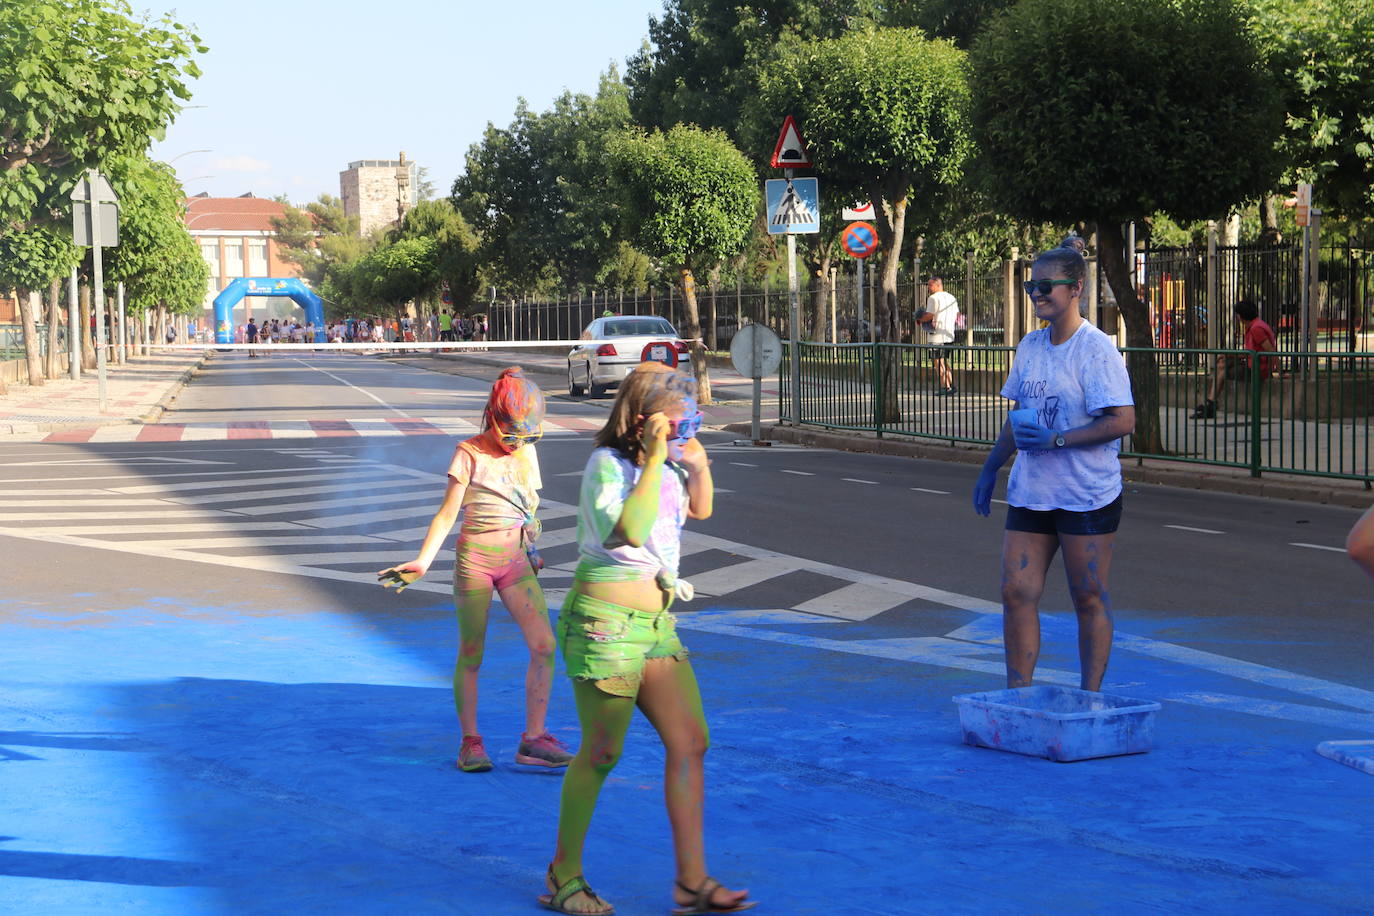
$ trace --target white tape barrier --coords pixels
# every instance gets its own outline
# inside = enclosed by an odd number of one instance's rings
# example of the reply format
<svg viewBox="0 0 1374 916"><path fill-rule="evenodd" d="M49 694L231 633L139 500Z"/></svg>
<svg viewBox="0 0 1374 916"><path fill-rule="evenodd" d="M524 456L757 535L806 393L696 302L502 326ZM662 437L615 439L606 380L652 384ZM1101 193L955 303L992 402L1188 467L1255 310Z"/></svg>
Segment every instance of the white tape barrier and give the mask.
<svg viewBox="0 0 1374 916"><path fill-rule="evenodd" d="M237 349L272 350L363 350L372 351L395 350L483 350L521 348L570 348L608 344L624 344L623 338L618 341L614 339L582 340L488 341L478 342L404 342L400 341L341 343L236 343L232 344L212 343L200 343L150 344L151 349L164 350L233 350ZM693 339L681 339L686 343L699 342Z"/></svg>

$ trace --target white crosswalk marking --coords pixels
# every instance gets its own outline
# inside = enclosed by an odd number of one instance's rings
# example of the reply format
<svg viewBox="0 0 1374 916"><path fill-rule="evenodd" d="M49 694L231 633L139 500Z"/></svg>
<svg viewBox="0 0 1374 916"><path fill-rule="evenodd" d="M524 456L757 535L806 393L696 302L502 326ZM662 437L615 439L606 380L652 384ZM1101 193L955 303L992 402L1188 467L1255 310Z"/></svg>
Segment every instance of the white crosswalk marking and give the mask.
<svg viewBox="0 0 1374 916"><path fill-rule="evenodd" d="M375 574L337 567L362 566L374 569L406 559L425 537L446 477L399 466L366 462L341 483L335 469L318 467L251 472L229 470L183 479L112 478L113 486L56 489L26 488L0 518L0 534L250 570L295 574L345 581L375 583ZM944 592L757 548L688 530L681 545L684 558L714 550L729 555L719 566L686 575L703 598L680 609L685 613L707 606L707 601L803 570L840 579L839 586L792 609L775 609L804 621L864 620L916 597L939 603ZM540 577L552 607L560 606L576 567L576 506L545 499L538 513L548 527L538 544L551 564ZM451 591L452 552L445 550L428 577L413 588L440 594ZM316 449L290 450L292 459L334 457ZM984 605L964 596L947 595L950 606ZM296 512L292 521L261 519ZM79 504L85 511L64 511Z"/></svg>

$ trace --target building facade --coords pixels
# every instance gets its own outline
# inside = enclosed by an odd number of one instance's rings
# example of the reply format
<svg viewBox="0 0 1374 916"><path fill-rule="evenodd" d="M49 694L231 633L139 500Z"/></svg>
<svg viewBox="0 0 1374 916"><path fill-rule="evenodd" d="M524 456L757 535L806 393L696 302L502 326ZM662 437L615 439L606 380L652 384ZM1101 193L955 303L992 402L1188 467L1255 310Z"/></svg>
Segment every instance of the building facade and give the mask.
<svg viewBox="0 0 1374 916"><path fill-rule="evenodd" d="M398 160L361 160L349 163L348 169L340 173L340 189L345 215L358 217L362 236L366 236L376 229L396 224L406 211L416 205L418 190L418 165L406 159L403 150Z"/></svg>
<svg viewBox="0 0 1374 916"><path fill-rule="evenodd" d="M213 300L232 280L243 277L299 278L300 272L295 264L281 259L271 220L284 214L284 205L276 201L256 198L249 194L234 198L193 197L187 201L186 224L210 270L204 302L205 312L201 327L214 327ZM234 308L233 319L235 326L245 324L248 317L284 317L298 313L300 308L290 299L247 296Z"/></svg>

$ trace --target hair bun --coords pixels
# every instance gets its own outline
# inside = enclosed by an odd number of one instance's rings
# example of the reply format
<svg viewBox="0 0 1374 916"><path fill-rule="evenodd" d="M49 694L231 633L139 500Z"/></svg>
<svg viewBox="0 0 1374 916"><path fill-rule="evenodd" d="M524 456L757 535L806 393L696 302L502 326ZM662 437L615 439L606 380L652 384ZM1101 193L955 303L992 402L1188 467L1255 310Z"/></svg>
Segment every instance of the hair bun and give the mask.
<svg viewBox="0 0 1374 916"><path fill-rule="evenodd" d="M1071 250L1083 255L1087 248L1087 242L1075 232L1071 232L1059 245L1060 248Z"/></svg>
<svg viewBox="0 0 1374 916"><path fill-rule="evenodd" d="M511 366L502 370L497 379L510 378L523 378L523 371L521 367L517 366Z"/></svg>

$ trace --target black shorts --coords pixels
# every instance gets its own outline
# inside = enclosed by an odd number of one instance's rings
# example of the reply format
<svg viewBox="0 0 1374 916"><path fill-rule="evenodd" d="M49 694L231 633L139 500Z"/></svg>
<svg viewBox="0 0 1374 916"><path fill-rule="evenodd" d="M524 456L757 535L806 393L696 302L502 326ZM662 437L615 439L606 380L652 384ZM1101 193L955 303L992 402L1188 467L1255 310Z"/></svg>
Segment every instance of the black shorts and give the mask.
<svg viewBox="0 0 1374 916"><path fill-rule="evenodd" d="M931 344L932 350L932 359L937 360L942 360L947 358L947 353L956 349L957 345L954 341L943 343Z"/></svg>
<svg viewBox="0 0 1374 916"><path fill-rule="evenodd" d="M1005 526L1006 530L1058 536L1062 534L1088 536L1114 533L1118 530L1123 508L1123 498L1120 493L1112 502L1100 508L1085 512L1079 512L1060 509L1040 511L1009 505Z"/></svg>
<svg viewBox="0 0 1374 916"><path fill-rule="evenodd" d="M1249 358L1232 355L1226 357L1224 376L1227 380L1242 382L1248 381L1250 375L1251 367Z"/></svg>

